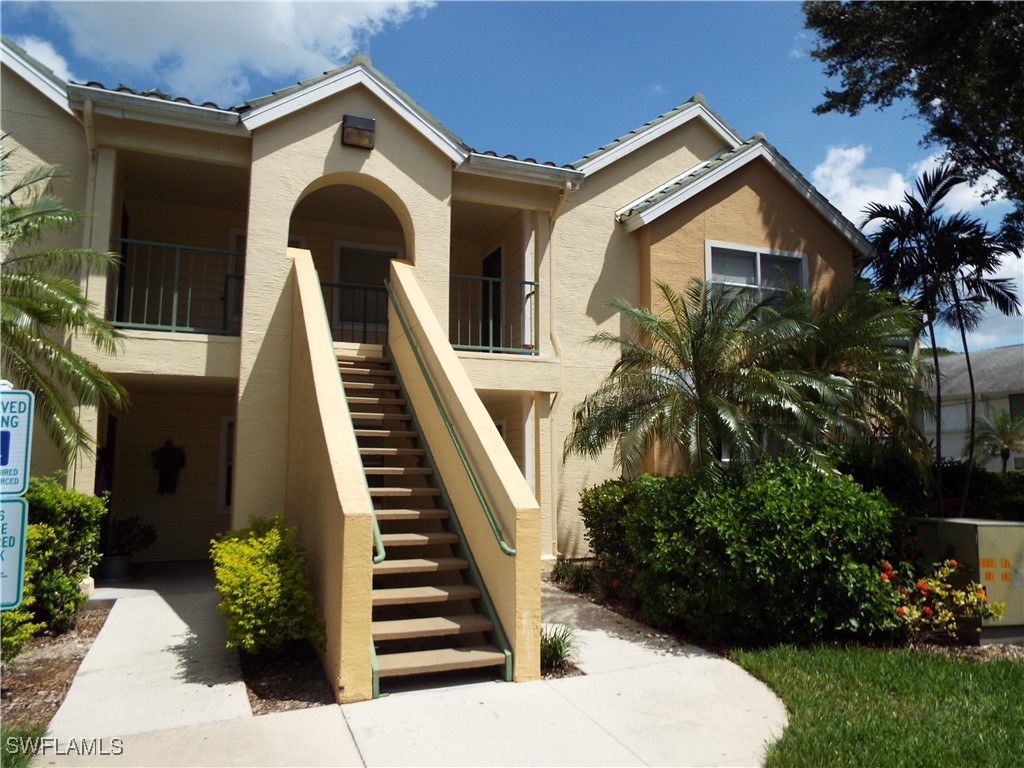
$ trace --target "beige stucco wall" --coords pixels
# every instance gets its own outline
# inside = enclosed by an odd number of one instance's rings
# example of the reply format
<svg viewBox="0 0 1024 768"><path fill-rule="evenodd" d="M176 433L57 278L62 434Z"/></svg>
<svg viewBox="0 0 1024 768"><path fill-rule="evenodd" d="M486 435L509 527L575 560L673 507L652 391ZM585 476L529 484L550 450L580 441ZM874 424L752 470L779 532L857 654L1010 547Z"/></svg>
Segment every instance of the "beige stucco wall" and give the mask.
<svg viewBox="0 0 1024 768"><path fill-rule="evenodd" d="M62 175L54 180L52 189L71 210L84 210L88 208L89 161L82 125L69 113L64 111L26 82L5 64L0 71L0 133L9 134L4 140L4 151L13 150L3 182L5 189L21 178L26 171L38 165L59 165ZM47 475L66 468L63 461L39 421L34 431L31 468L34 475ZM37 247L80 247L88 243L91 222L87 221L80 226L67 232L50 234ZM80 489L91 491L92 463L85 461L78 467L69 467L68 482L74 484L77 476L81 477ZM95 430L95 409L81 409L82 423ZM72 347L78 351L88 345L72 341Z"/></svg>
<svg viewBox="0 0 1024 768"><path fill-rule="evenodd" d="M233 414L235 405L234 388L211 389L207 382L186 387L157 386L147 383L129 388L132 405L127 412L118 416L111 509L118 517L138 516L155 527L158 538L154 546L136 555L136 560L191 560L208 558L210 540L214 534L229 527L229 516L218 512L218 499L222 418ZM175 494L158 494L158 474L153 464L153 453L169 439L185 451L185 465L179 475Z"/></svg>
<svg viewBox="0 0 1024 768"><path fill-rule="evenodd" d="M764 249L800 253L807 256L809 289L815 295L848 288L852 283L853 271L852 262L853 246L819 212L765 161L759 158L650 224L650 270L652 280L668 282L680 290L694 276L705 277L705 246L708 241L718 241Z"/></svg>
<svg viewBox="0 0 1024 768"><path fill-rule="evenodd" d="M320 656L338 702L355 701L372 698L371 659L372 507L333 348L324 319L318 282L308 251L289 249L295 262L292 328L293 351L289 375L291 396L288 404L287 461L285 507L290 524L297 525L320 615L325 623L327 642Z"/></svg>
<svg viewBox="0 0 1024 768"><path fill-rule="evenodd" d="M242 526L249 515L270 513L283 503L284 451L287 417L291 297L284 289L291 265L285 251L293 207L305 194L336 182L366 188L390 206L402 224L406 257L423 267L423 289L447 321L449 206L452 163L409 125L360 85L254 131L246 269L247 279L242 333L239 402L238 502L234 522ZM340 146L340 117L347 112L376 118L376 146L372 151Z"/></svg>
<svg viewBox="0 0 1024 768"><path fill-rule="evenodd" d="M719 138L699 120L693 120L587 177L553 227L550 256L555 262L551 270L556 304L551 317L551 338L560 351L562 367L560 394L552 401L552 416L545 438L551 447L554 482L550 503L555 517L556 541L551 542L551 553L579 558L589 550L577 508L580 490L618 475L609 449L600 459L561 458L564 441L571 428L571 411L609 373L616 356L613 351L587 344L587 339L599 332L622 332L618 315L606 305L614 297L637 303L642 299L640 237L626 232L614 217L618 209L659 186L725 146Z"/></svg>

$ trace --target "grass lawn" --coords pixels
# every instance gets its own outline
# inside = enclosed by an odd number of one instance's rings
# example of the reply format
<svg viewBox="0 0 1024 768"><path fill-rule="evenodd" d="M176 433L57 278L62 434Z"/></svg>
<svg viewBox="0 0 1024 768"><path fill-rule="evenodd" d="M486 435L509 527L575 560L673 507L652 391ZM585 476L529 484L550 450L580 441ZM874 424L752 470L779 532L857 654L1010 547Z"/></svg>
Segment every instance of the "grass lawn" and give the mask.
<svg viewBox="0 0 1024 768"><path fill-rule="evenodd" d="M735 651L730 657L777 692L790 710L790 723L781 740L768 749L767 768L825 766L867 766L941 768L1024 766L1024 661L968 661L896 649L818 647L809 649L782 647L759 651Z"/></svg>

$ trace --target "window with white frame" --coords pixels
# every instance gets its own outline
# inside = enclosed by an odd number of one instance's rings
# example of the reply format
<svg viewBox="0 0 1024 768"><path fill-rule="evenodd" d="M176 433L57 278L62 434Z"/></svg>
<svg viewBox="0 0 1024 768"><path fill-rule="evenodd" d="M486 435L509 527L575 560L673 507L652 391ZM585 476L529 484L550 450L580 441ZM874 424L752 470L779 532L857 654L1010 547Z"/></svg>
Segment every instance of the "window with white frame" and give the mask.
<svg viewBox="0 0 1024 768"><path fill-rule="evenodd" d="M807 256L800 253L754 248L741 245L708 241L706 245L706 273L712 281L730 286L755 288L761 296L780 295L793 286L807 288Z"/></svg>

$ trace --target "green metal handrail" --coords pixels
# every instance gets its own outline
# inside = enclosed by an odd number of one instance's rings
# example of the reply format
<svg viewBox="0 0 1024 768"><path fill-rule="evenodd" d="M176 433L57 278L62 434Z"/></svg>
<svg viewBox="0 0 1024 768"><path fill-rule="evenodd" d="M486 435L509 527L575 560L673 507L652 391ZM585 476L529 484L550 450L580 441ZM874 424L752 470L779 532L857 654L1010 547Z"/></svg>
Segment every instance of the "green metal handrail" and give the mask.
<svg viewBox="0 0 1024 768"><path fill-rule="evenodd" d="M504 554L514 557L517 551L508 545L486 500L449 416L428 372L399 305L395 297L389 280L385 280L385 286L391 303L395 311L421 372L458 455L469 478L476 497L482 508L500 549Z"/></svg>
<svg viewBox="0 0 1024 768"><path fill-rule="evenodd" d="M332 338L336 330L340 332L337 341L382 344L386 342L386 331L376 326L386 324L386 292L382 286L351 283L322 281L320 285L325 294L325 305L330 305ZM377 309L384 310L382 319L370 316ZM344 323L351 323L353 327L347 333L343 327ZM362 299L362 311L358 312L358 299ZM345 318L346 312L351 312L351 319ZM326 296L330 291L330 299Z"/></svg>
<svg viewBox="0 0 1024 768"><path fill-rule="evenodd" d="M124 238L111 238L112 249L121 251L123 264L114 278L114 290L111 295L110 316L117 327L192 333L235 334L238 330L230 328L235 308L229 305L233 296L237 293L239 313L241 306L241 288L244 252L225 249L200 247L176 243ZM215 309L217 301L224 303L220 310ZM236 283L240 290L231 290ZM192 321L195 315L200 322Z"/></svg>
<svg viewBox="0 0 1024 768"><path fill-rule="evenodd" d="M451 311L453 316L452 347L459 350L528 355L538 355L534 341L535 319L531 321L529 329L516 330L522 323L527 302L535 297L539 290L539 282L514 278L503 278L454 273L449 276L453 297ZM517 291L514 300L508 303L510 317L496 325L493 313L484 313L484 302L501 302L504 295L503 290L506 285L522 288L521 292ZM471 289L464 306L464 285L472 288L478 286L482 289L478 298ZM518 334L521 343L516 347L515 339ZM473 344L474 334L479 343Z"/></svg>

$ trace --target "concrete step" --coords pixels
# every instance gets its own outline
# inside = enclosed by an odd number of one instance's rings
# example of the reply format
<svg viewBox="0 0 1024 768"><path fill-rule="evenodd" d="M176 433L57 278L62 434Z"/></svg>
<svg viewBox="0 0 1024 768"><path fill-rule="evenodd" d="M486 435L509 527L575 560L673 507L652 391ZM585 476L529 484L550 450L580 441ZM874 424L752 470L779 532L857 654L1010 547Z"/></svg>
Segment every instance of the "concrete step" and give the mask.
<svg viewBox="0 0 1024 768"><path fill-rule="evenodd" d="M398 498L428 496L440 496L441 492L440 489L431 487L420 487L416 488L408 487L369 487L370 497L377 498Z"/></svg>
<svg viewBox="0 0 1024 768"><path fill-rule="evenodd" d="M376 378L395 378L395 372L388 368L381 368L361 367L346 365L341 365L339 369L343 377L348 376L354 376Z"/></svg>
<svg viewBox="0 0 1024 768"><path fill-rule="evenodd" d="M396 383L386 383L370 381L343 381L344 389L348 390L367 391L365 390L376 391L397 391L401 387Z"/></svg>
<svg viewBox="0 0 1024 768"><path fill-rule="evenodd" d="M459 635L479 632L489 632L493 627L491 620L478 614L465 614L465 615L408 619L373 621L371 626L373 641L378 642L383 641Z"/></svg>
<svg viewBox="0 0 1024 768"><path fill-rule="evenodd" d="M358 428L354 430L356 437L389 438L413 438L418 436L418 432L409 430L381 429L366 429Z"/></svg>
<svg viewBox="0 0 1024 768"><path fill-rule="evenodd" d="M448 510L435 508L429 509L415 509L404 508L400 509L378 509L374 511L378 521L403 521L426 520L435 520L446 519L450 516Z"/></svg>
<svg viewBox="0 0 1024 768"><path fill-rule="evenodd" d="M391 362L388 358L376 356L350 355L343 354L336 357L339 363L363 364L386 365L390 366Z"/></svg>
<svg viewBox="0 0 1024 768"><path fill-rule="evenodd" d="M424 476L431 475L433 471L430 467L365 467L364 469L366 476Z"/></svg>
<svg viewBox="0 0 1024 768"><path fill-rule="evenodd" d="M455 585L408 587L372 590L372 603L374 607L385 606L423 604L477 599L480 595L479 589L469 585L460 584Z"/></svg>
<svg viewBox="0 0 1024 768"><path fill-rule="evenodd" d="M353 421L387 421L408 422L412 419L411 415L402 413L383 413L377 412L353 411L350 414Z"/></svg>
<svg viewBox="0 0 1024 768"><path fill-rule="evenodd" d="M359 447L359 453L363 456L425 456L425 450L418 448L373 447Z"/></svg>
<svg viewBox="0 0 1024 768"><path fill-rule="evenodd" d="M505 665L505 655L492 645L480 646L376 655L381 678L427 673L452 671Z"/></svg>
<svg viewBox="0 0 1024 768"><path fill-rule="evenodd" d="M411 573L429 573L447 571L456 571L468 568L468 561L462 558L446 557L439 558L421 558L387 559L382 562L372 566L373 576L380 576Z"/></svg>
<svg viewBox="0 0 1024 768"><path fill-rule="evenodd" d="M445 532L425 533L410 533L396 533L382 534L382 538L385 548L457 544L460 538L457 534Z"/></svg>
<svg viewBox="0 0 1024 768"><path fill-rule="evenodd" d="M349 396L346 399L350 407L355 406L405 406L408 402L402 398L393 398L381 396L367 396Z"/></svg>

